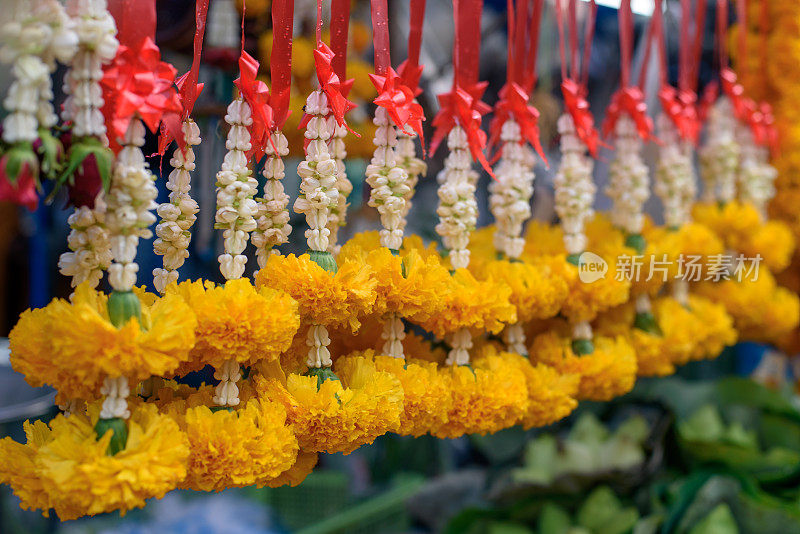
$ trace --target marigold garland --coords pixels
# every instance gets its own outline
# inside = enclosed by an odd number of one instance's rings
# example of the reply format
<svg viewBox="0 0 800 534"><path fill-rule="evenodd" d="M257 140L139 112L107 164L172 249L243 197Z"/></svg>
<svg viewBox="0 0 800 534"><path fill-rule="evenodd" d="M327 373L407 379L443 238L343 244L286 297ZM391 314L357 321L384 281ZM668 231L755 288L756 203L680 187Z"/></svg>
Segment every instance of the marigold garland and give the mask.
<svg viewBox="0 0 800 534"><path fill-rule="evenodd" d="M121 376L137 382L150 377L168 375L189 360L190 351L195 344L195 330L197 323L194 312L180 297L168 295L142 307L142 324L134 318L119 329L110 322L107 309L107 296L92 289L86 282L77 288L72 303L57 298L43 309L25 311L10 335L11 363L16 370L25 374L30 384L37 387L47 383L67 397L91 400L98 397L104 378Z"/></svg>

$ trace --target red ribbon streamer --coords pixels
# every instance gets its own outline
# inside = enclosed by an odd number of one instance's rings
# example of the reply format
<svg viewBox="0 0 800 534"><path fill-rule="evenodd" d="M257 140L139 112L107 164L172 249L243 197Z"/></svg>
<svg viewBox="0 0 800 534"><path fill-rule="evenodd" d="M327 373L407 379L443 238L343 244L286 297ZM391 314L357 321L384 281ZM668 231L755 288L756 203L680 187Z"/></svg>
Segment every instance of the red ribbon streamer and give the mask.
<svg viewBox="0 0 800 534"><path fill-rule="evenodd" d="M247 128L250 134L252 148L247 154L248 159L254 157L257 162L263 157L267 143L270 142L270 133L273 122L273 113L269 103L270 99L269 89L263 81L257 80L259 62L243 50L239 59L240 76L234 82L242 97L249 105L251 112L252 124Z"/></svg>
<svg viewBox="0 0 800 534"><path fill-rule="evenodd" d="M196 26L193 43L193 58L190 70L178 79L176 83L183 108L182 119L190 117L199 96L202 92L204 84L198 82L200 62L202 53L202 48L206 26L209 0L196 0L195 19ZM181 151L185 153L186 145L182 130L182 121L171 116L168 120L163 121L160 130L158 145L158 154L164 155L168 146L172 141L176 141Z"/></svg>
<svg viewBox="0 0 800 534"><path fill-rule="evenodd" d="M373 30L374 60L374 65L375 73L381 76L385 75L391 64L390 53L390 47L387 0L370 0L371 12L371 17Z"/></svg>
<svg viewBox="0 0 800 534"><path fill-rule="evenodd" d="M630 85L630 66L633 44L633 17L631 7L631 0L623 0L618 11L620 30L621 69L621 81L620 88L612 97L610 105L607 109L603 129L603 137L608 137L614 130L616 123L623 114L627 114L634 122L639 136L646 141L653 139L653 121L647 114L647 107L645 101L645 95L642 87ZM647 67L646 60L642 67L643 72Z"/></svg>
<svg viewBox="0 0 800 534"><path fill-rule="evenodd" d="M594 21L597 9L596 3L592 0L590 17L587 22L584 49L584 55L579 68L578 48L576 0L569 0L569 17L568 26L571 55L571 75L567 75L566 48L561 0L555 0L556 14L559 36L559 47L563 82L561 86L566 110L572 117L577 135L586 146L589 152L593 157L597 157L599 148L602 144L599 134L594 125L594 120L585 97L588 74L589 53L594 32Z"/></svg>
<svg viewBox="0 0 800 534"><path fill-rule="evenodd" d="M291 70L294 0L272 0L273 39L270 62L270 75L272 84L270 102L273 112L273 130L281 130L290 115Z"/></svg>
<svg viewBox="0 0 800 534"><path fill-rule="evenodd" d="M117 29L117 37L120 44L132 48L137 48L147 37L155 43L156 21L156 15L155 0L109 0L108 9L115 21Z"/></svg>
<svg viewBox="0 0 800 534"><path fill-rule="evenodd" d="M529 36L529 44L530 48L526 56L524 71L523 87L530 93L535 85L537 78L536 70L538 53L538 48L541 18L543 10L544 0L534 0L533 12L530 19Z"/></svg>
<svg viewBox="0 0 800 534"><path fill-rule="evenodd" d="M415 96L419 95L422 91L419 87L419 82L423 68L419 64L426 0L411 0L409 8L410 10L410 22L408 42L408 58L398 67L398 72L407 86L414 92Z"/></svg>
<svg viewBox="0 0 800 534"><path fill-rule="evenodd" d="M494 178L494 174L483 152L486 146L487 138L486 133L480 128L482 116L491 111L490 107L481 101L488 82L478 82L481 16L483 0L453 0L455 27L454 50L454 83L452 91L437 96L441 107L433 121L435 130L431 145L431 154L435 151L455 125L459 125L465 132L472 157L480 162L484 169Z"/></svg>
<svg viewBox="0 0 800 534"><path fill-rule="evenodd" d="M342 82L347 80L346 73L348 38L351 0L332 0L331 7L331 20L330 25L331 43L330 47L334 54L333 61L333 70ZM345 97L349 92L349 90L352 85L352 81L348 81L347 92L345 92Z"/></svg>

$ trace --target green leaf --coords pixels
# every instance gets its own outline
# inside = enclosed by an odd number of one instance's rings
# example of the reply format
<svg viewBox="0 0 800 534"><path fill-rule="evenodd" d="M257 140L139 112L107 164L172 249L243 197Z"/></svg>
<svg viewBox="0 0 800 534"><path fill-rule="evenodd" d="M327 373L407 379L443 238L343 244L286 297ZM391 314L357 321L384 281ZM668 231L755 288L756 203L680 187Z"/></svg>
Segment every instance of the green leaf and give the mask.
<svg viewBox="0 0 800 534"><path fill-rule="evenodd" d="M589 443L598 443L608 439L610 433L606 426L592 413L587 412L582 414L574 425L569 434L569 439L571 440Z"/></svg>
<svg viewBox="0 0 800 534"><path fill-rule="evenodd" d="M583 339L574 339L571 344L571 348L574 354L578 356L593 354L594 350L593 340Z"/></svg>
<svg viewBox="0 0 800 534"><path fill-rule="evenodd" d="M723 502L717 506L702 520L689 531L689 534L739 534L739 529L728 505Z"/></svg>
<svg viewBox="0 0 800 534"><path fill-rule="evenodd" d="M513 473L513 479L519 481L525 481L537 483L548 484L554 479L556 465L558 454L556 438L550 434L544 434L532 440L527 447L525 452L523 469L516 469Z"/></svg>
<svg viewBox="0 0 800 534"><path fill-rule="evenodd" d="M642 312L636 314L634 321L634 327L653 335L662 336L663 333L655 317L652 312Z"/></svg>
<svg viewBox="0 0 800 534"><path fill-rule="evenodd" d="M578 511L576 519L578 524L590 530L594 531L601 528L610 522L622 509L622 505L619 499L609 487L605 486L601 486L594 490L581 505Z"/></svg>
<svg viewBox="0 0 800 534"><path fill-rule="evenodd" d="M525 526L518 523L493 521L488 524L486 531L487 534L534 534L532 530Z"/></svg>
<svg viewBox="0 0 800 534"><path fill-rule="evenodd" d="M677 428L681 437L687 440L698 441L718 441L724 438L726 430L724 423L718 409L714 405L708 404L695 411L693 415L686 420L679 422Z"/></svg>
<svg viewBox="0 0 800 534"><path fill-rule="evenodd" d="M617 429L614 434L615 436L625 438L638 443L642 443L646 440L650 433L650 427L647 421L643 416L637 414L625 420Z"/></svg>
<svg viewBox="0 0 800 534"><path fill-rule="evenodd" d="M644 254L646 247L646 241L644 237L640 234L629 234L626 238L625 242L625 246L634 249L638 255Z"/></svg>
<svg viewBox="0 0 800 534"><path fill-rule="evenodd" d="M538 532L541 534L567 534L571 526L571 519L567 511L561 507L553 503L547 502L543 507L538 520Z"/></svg>

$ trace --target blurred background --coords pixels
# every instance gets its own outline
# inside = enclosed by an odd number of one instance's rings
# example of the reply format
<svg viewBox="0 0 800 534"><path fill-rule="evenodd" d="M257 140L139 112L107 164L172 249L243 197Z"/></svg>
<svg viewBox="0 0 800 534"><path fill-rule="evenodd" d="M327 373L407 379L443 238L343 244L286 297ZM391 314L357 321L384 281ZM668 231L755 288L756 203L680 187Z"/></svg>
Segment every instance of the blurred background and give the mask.
<svg viewBox="0 0 800 534"><path fill-rule="evenodd" d="M581 406L575 414L554 427L525 432L517 427L492 436L471 436L454 440L414 439L388 435L350 455L321 455L319 467L297 488L228 490L219 494L174 493L122 518L116 514L66 523L21 511L7 487L0 487L0 532L221 532L435 532L595 534L678 532L697 534L748 532L800 532L800 410L790 387L769 371L773 355L763 346L739 345L715 361L688 365L675 377L639 383L633 393L609 404ZM202 133L191 190L200 208L182 278L221 280L216 257L222 252L221 234L212 230L215 207L214 178L225 152L224 110L233 95L242 0L212 0L209 22L228 31L207 31L200 80L207 85L193 113ZM0 203L0 336L6 336L22 311L70 294L69 280L58 273L57 264L69 231L63 198L32 213ZM373 87L366 75L372 71L372 39L368 0L353 0L347 75L356 79L351 97L360 106L347 119L361 137L347 136L348 175L354 186L342 241L357 232L380 227L377 212L368 206L363 174L372 152ZM532 100L541 113L541 136L551 167L536 166L534 218L553 221L552 179L559 162L556 120L561 112L558 38L551 1L542 20L538 64L539 81ZM452 82L452 0L428 0L421 57L424 67L420 100L430 120L438 109L436 95L448 90ZM285 131L294 150L284 183L289 197L296 198L300 180L293 171L301 157L302 132L296 130L305 97L315 84L312 55L315 0L295 0L292 115ZM601 121L620 74L616 1L603 0L598 10L596 35L591 48L588 97L597 123ZM52 408L52 392L30 388L7 366L7 348L0 355L0 434L21 439L21 421L47 415ZM489 82L485 101L493 106L506 77L506 1L484 0L480 78ZM190 65L194 22L194 0L158 0L158 42L164 58L184 73ZM441 169L445 150L428 157L429 173L419 184L407 230L436 241L436 173ZM261 73L268 74L271 27L270 0L248 0L244 20L246 49L262 63ZM407 0L389 0L393 66L405 59L409 16ZM667 1L665 19L671 82L677 79L679 1ZM642 39L654 4L649 0L635 0L635 74L640 69L643 57ZM713 5L709 7L700 72L700 88L714 77ZM608 209L611 201L603 195L611 153L604 150L595 168L598 210ZM140 243L138 261L143 281L160 262L148 242ZM292 213L293 238L283 252L304 252L304 218ZM491 223L487 202L488 176L483 174L479 188L480 226ZM657 111L657 62L648 68L648 102L653 116ZM659 220L659 200L651 200L647 212ZM167 162L151 157L150 165L158 175ZM8 72L0 69L0 94L8 87ZM754 372L773 388L767 389L746 377ZM649 146L645 157L650 166L655 163L655 146ZM156 152L156 138L149 136L145 153ZM579 1L579 17L588 15L588 3ZM167 198L163 180L159 179L160 202Z"/></svg>

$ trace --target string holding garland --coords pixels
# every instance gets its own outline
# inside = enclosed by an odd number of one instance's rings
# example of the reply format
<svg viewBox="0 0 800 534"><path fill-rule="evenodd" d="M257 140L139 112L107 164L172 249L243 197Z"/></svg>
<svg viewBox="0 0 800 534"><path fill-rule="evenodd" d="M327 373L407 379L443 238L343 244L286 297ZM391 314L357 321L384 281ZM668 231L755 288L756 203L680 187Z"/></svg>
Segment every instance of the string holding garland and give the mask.
<svg viewBox="0 0 800 534"><path fill-rule="evenodd" d="M481 101L487 84L478 80L482 0L454 0L454 86L439 98L430 153L447 141L448 154L439 177L437 216L443 250L406 230L417 181L427 173L414 139L424 146L420 52L426 1L411 0L407 59L393 69L387 0L370 0L374 40L375 144L365 178L382 227L338 243L337 231L345 222L349 184L344 146L353 80L346 77L350 0L332 1L330 45L322 41L323 1L317 2L313 56L318 86L305 99L300 190L292 208L306 217L308 253L283 255L278 248L290 240L289 196L282 186L290 147L287 125L291 109L294 0L272 0L271 85L259 80L259 63L241 45L227 121L226 153L216 176L215 228L221 232L224 250L217 260L225 282L178 280L199 211L190 189L199 129L190 117L203 85L197 81L210 2L197 0L192 68L179 78L154 45L155 7L153 0L70 0L65 8L51 0L34 0L33 16L22 18L21 1L1 33L7 36L0 58L12 64L15 81L7 99L0 169L0 197L33 207L40 175L31 157L34 140L41 140L42 169L62 166L53 176L67 188L74 207L68 251L58 265L73 280L74 296L23 313L10 336L11 364L34 386L51 385L62 412L49 423L25 423L26 443L0 439L0 482L11 486L23 506L68 519L118 510L123 513L176 488L215 491L230 487L298 485L313 470L319 453L349 453L387 433L448 437L548 425L569 415L581 400L606 401L630 391L639 375L667 375L688 361L713 357L738 339L779 342L800 323L798 295L778 286L773 273L785 268L794 246L790 231L765 215L768 150L775 138L770 109L747 98L726 62L727 2L717 4L722 95L708 111L709 139L700 151L714 203L697 203L693 158L704 114L696 89L705 2L698 2L693 26L690 2L683 1L678 88L670 87L660 0L645 37L646 55L659 57L658 165L654 190L663 202L665 226L645 219L642 204L650 192L640 150L655 139L641 84L632 82L633 24L629 0L621 3L621 87L612 100L604 133L616 137L610 189L616 207L610 215L594 213L593 159L603 144L587 104L588 70L597 6L589 3L585 27L579 29L577 0L555 2L565 110L558 123L562 155L555 181L558 225L530 222L535 163L548 163L538 135L538 112L529 100L537 81L536 60L545 0L508 0L508 74L494 110ZM588 283L583 277L587 250L618 270L624 257L670 258L670 290L662 282L606 276ZM739 265L717 271L726 276L689 283L678 259L683 255L723 256L763 257L759 279L738 281ZM57 157L54 116L47 81L57 61L67 65L69 97L61 118L71 127L71 146ZM159 134L159 151L163 156L174 140L167 202L156 206L154 180L141 151L146 129ZM153 271L154 294L138 286L137 246L154 224L161 265ZM492 178L489 192L494 224L477 230L476 159ZM210 364L215 382L192 388L182 378ZM46 27L56 39L25 47L25 37ZM250 241L259 265L253 280L244 275ZM265 183L261 195L253 171L263 158ZM483 116L494 111L488 137L481 127ZM106 272L113 292L95 290ZM102 30L89 35L81 24Z"/></svg>

